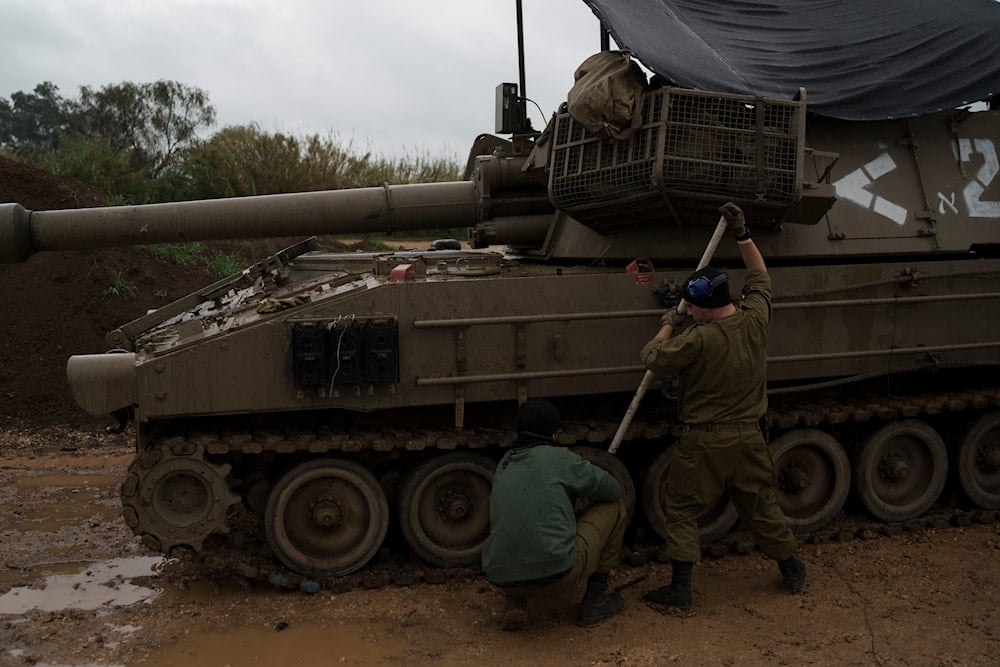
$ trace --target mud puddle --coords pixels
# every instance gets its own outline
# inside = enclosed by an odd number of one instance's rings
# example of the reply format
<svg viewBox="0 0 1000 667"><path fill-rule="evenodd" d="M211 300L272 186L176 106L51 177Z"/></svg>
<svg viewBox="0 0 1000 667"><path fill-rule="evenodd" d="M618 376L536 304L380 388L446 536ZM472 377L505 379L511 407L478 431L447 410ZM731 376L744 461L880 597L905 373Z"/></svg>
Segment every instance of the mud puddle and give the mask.
<svg viewBox="0 0 1000 667"><path fill-rule="evenodd" d="M4 502L0 502L0 517L7 517L18 531L36 530L54 532L78 523L84 519L92 518L96 521L113 521L120 515L120 502L118 498L118 490L121 479L118 475L54 473L50 474L19 476L5 495ZM0 520L0 526L8 522Z"/></svg>
<svg viewBox="0 0 1000 667"><path fill-rule="evenodd" d="M280 624L267 629L242 627L220 632L190 632L170 647L135 659L133 664L157 667L187 667L191 665L267 665L273 667L300 667L304 665L366 665L381 664L390 659L405 664L407 655L412 651L412 645L404 638L392 632L387 625L374 625L358 621L339 621L330 623Z"/></svg>
<svg viewBox="0 0 1000 667"><path fill-rule="evenodd" d="M120 481L120 476L116 475L88 474L52 473L19 477L15 482L15 486L22 489L49 487L95 487L115 485Z"/></svg>
<svg viewBox="0 0 1000 667"><path fill-rule="evenodd" d="M92 564L64 563L39 567L34 570L46 574L40 585L26 586L16 586L0 596L0 615L21 615L33 610L45 611L88 610L150 602L160 594L158 589L132 583L133 579L157 575L165 563L165 558L154 556L118 558ZM14 574L4 573L0 578L0 584L8 583ZM17 578L23 578L23 573L17 573Z"/></svg>
<svg viewBox="0 0 1000 667"><path fill-rule="evenodd" d="M7 544L9 552L0 569L0 616L17 616L32 612L90 611L130 605L154 599L159 592L147 584L156 577L167 561L162 556L142 555L113 557L114 536L122 532L118 492L121 476L106 471L66 470L52 471L17 475L5 485L0 498L0 536ZM70 467L69 462L60 461L56 463ZM145 578L141 584L131 580Z"/></svg>

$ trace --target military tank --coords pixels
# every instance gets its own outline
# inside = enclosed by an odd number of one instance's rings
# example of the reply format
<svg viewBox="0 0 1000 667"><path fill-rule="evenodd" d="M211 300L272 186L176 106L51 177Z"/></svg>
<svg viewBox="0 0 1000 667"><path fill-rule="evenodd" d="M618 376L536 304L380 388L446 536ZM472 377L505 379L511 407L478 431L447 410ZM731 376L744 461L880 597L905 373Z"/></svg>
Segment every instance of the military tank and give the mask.
<svg viewBox="0 0 1000 667"><path fill-rule="evenodd" d="M134 423L136 453L121 490L124 520L149 549L312 589L364 568L381 552L393 525L420 560L441 568L476 565L489 531L488 500L494 467L511 441L515 407L530 396L553 399L565 418L560 440L620 479L637 527L655 537L665 525L660 493L679 431L669 380L658 380L628 425L615 456L606 451L645 372L637 356L710 240L724 200L741 205L776 286L768 357L769 431L781 506L797 533L817 532L850 508L892 524L920 517L942 502L1000 510L1000 335L1000 167L1000 111L956 109L911 118L853 122L808 114L806 89L787 99L655 85L645 88L628 138L616 139L586 128L563 103L541 133L526 123L514 83L498 86L498 134L477 137L463 181L107 208L31 212L16 204L0 204L0 262L24 262L35 252L168 242L468 228L468 247L348 253L323 252L312 237L108 333L108 353L71 356L66 373L79 407ZM699 524L705 543L725 535L738 518L725 500L702 515ZM739 286L743 272L734 241L724 239L712 260Z"/></svg>

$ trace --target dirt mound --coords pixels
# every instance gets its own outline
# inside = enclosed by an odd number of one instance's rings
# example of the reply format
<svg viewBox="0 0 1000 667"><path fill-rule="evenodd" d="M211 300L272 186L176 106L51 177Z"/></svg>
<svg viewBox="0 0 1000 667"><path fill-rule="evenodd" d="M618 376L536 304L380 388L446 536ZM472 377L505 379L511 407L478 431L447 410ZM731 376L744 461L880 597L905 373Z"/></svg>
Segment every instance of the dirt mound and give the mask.
<svg viewBox="0 0 1000 667"><path fill-rule="evenodd" d="M79 409L72 399L65 376L66 360L73 354L105 352L108 348L103 337L114 328L216 280L206 269L169 265L133 248L40 253L19 264L0 264L0 293L4 302L0 322L0 424L9 426L23 423L36 425L61 424L95 428L111 422L106 418L94 418ZM82 182L59 176L7 158L0 157L0 202L16 202L33 211L96 206L108 203L108 195Z"/></svg>
<svg viewBox="0 0 1000 667"><path fill-rule="evenodd" d="M109 196L99 189L78 180L57 175L0 155L0 203L17 203L30 210L45 210L99 206L109 203Z"/></svg>

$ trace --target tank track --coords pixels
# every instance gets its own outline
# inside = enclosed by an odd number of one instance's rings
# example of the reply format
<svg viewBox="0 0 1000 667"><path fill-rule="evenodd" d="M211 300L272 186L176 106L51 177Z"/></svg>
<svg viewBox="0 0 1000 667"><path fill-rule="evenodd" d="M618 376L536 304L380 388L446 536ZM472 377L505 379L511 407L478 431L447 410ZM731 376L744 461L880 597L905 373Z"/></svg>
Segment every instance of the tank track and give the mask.
<svg viewBox="0 0 1000 667"><path fill-rule="evenodd" d="M494 446L509 447L514 438L509 429L482 429L454 432L441 429L406 429L384 428L353 435L322 429L315 431L216 432L196 431L182 437L174 435L152 447L155 452L171 452L173 462L185 455L219 461L212 467L228 470L224 462L237 455L254 455L270 452L280 455L373 452L478 449ZM311 593L326 590L338 592L387 586L471 580L480 576L479 567L437 568L412 558L405 559L385 548L361 570L334 579L303 576L284 567L260 548L259 540L234 517L232 496L225 496L222 500L223 509L230 509L226 539L217 534L198 543L197 548L157 549L179 559L202 562L213 571ZM768 428L784 430L801 427L837 426L983 411L1000 405L1000 386L970 390L936 391L897 397L876 396L795 398L778 397L764 419ZM817 531L798 535L801 543L843 542L856 539L869 539L931 529L994 523L1000 519L1000 511L964 508L944 511L936 507L921 517L897 523L847 517ZM618 428L617 420L597 419L584 423L566 423L559 439L563 445L604 447ZM733 553L746 553L757 549L750 537L739 532L732 532L701 547L705 557L720 557ZM682 424L636 420L631 425L624 440L654 439L681 434ZM638 543L623 552L623 564L634 566L669 560L661 546ZM156 540L149 540L143 514L129 511L136 501L125 502L128 524L150 547L157 548ZM122 491L141 486L142 454L131 469Z"/></svg>
<svg viewBox="0 0 1000 667"><path fill-rule="evenodd" d="M435 568L414 560L401 560L389 554L382 554L362 570L342 577L322 579L312 578L292 572L270 559L249 557L228 548L205 555L203 563L220 576L235 576L245 581L264 583L287 589L297 589L306 593L316 593L325 590L335 593L345 593L353 590L376 589L391 586L410 586L418 584L440 584L472 581L483 577L479 567ZM906 534L918 534L924 531L992 524L1000 521L1000 510L956 510L948 512L936 511L914 520L898 523L844 520L815 533L799 536L799 544L824 544L897 537ZM702 546L702 557L715 559L754 552L758 549L751 536L735 531L718 540ZM641 567L651 562L668 563L670 558L662 546L648 545L633 545L622 550L622 567Z"/></svg>

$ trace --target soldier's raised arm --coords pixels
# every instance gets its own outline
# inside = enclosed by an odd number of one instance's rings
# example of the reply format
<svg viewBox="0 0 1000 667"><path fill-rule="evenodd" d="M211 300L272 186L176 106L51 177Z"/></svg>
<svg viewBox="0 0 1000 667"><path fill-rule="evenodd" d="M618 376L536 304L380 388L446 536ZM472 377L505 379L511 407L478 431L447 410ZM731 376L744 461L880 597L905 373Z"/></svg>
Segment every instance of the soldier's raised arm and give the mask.
<svg viewBox="0 0 1000 667"><path fill-rule="evenodd" d="M729 231L733 234L737 242L738 248L745 265L750 270L767 271L765 262L762 255L752 238L749 230L746 226L745 218L741 209L735 203L728 202L718 209L726 220Z"/></svg>

